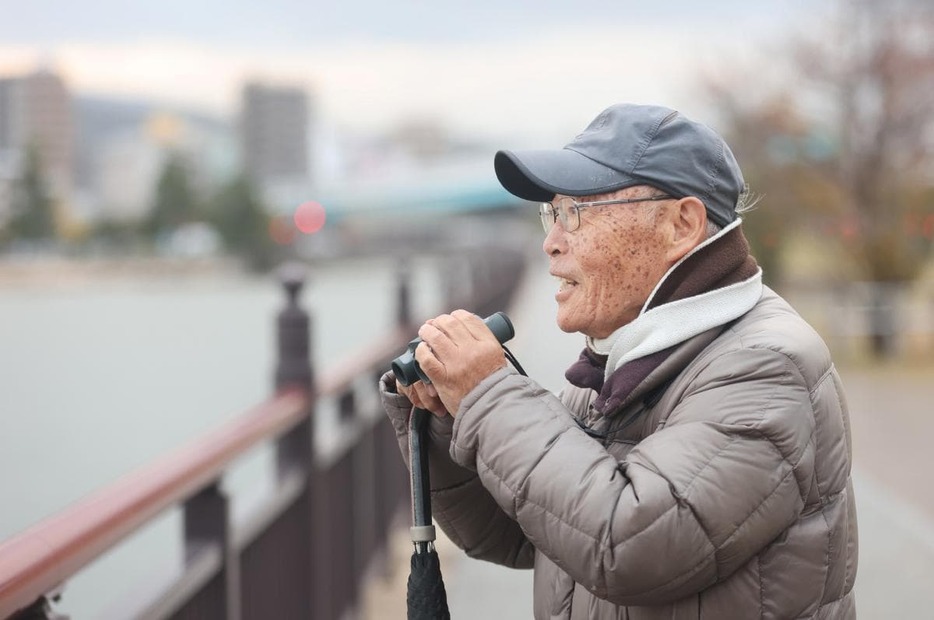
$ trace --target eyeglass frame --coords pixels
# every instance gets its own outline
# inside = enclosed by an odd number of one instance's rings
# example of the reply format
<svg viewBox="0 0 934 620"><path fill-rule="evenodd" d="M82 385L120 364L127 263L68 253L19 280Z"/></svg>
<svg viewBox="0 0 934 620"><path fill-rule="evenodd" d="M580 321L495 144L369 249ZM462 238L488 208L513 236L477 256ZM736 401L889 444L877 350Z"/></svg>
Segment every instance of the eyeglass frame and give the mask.
<svg viewBox="0 0 934 620"><path fill-rule="evenodd" d="M567 232L573 232L579 229L581 222L580 209L590 207L620 204L633 204L643 202L649 202L669 200L674 200L670 195L655 195L647 197L583 202L578 202L571 197L563 196L560 201L570 201L575 218L575 225L571 227L568 215L561 216L564 212L555 207L554 200L541 202L539 212L541 222L546 234L550 232L551 228L560 220L563 229Z"/></svg>

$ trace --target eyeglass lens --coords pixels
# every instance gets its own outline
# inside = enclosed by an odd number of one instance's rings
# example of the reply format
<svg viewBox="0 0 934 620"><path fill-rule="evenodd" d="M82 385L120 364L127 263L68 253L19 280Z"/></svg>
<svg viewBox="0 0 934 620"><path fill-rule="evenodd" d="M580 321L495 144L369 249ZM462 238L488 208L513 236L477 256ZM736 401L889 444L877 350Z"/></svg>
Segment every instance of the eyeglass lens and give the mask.
<svg viewBox="0 0 934 620"><path fill-rule="evenodd" d="M542 226L545 232L548 233L556 220L555 210L550 203L545 202L540 204L540 218Z"/></svg>
<svg viewBox="0 0 934 620"><path fill-rule="evenodd" d="M553 225L560 220L562 228L568 232L574 231L579 225L579 213L575 205L574 201L567 198L563 198L550 202L541 203L540 210L540 216L543 228L546 233L550 232Z"/></svg>

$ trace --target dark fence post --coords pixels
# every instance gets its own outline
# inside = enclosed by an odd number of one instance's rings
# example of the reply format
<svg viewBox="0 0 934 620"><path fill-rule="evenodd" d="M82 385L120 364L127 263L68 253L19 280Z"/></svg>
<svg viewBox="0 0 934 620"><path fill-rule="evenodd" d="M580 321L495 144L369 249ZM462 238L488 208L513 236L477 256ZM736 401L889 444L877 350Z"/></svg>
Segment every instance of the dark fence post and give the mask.
<svg viewBox="0 0 934 620"><path fill-rule="evenodd" d="M280 390L292 387L298 387L309 391L311 411L306 419L278 440L276 450L277 477L281 482L298 473L305 478L306 484L290 515L294 540L288 541L288 548L278 551L284 556L293 556L290 562L282 564L292 568L286 578L290 592L280 591L280 598L292 600L278 612L305 618L322 617L316 611L327 594L322 588L316 565L320 536L318 529L322 521L316 514L316 470L314 460L314 424L313 415L315 403L314 374L311 358L312 319L299 303L300 294L305 282L305 268L296 262L283 266L277 273L286 294L286 304L277 317L278 358L275 374L275 389Z"/></svg>
<svg viewBox="0 0 934 620"><path fill-rule="evenodd" d="M205 547L215 546L220 551L222 567L210 586L201 591L176 617L222 617L231 620L240 620L240 583L239 560L233 549L231 537L229 501L219 488L219 482L214 482L186 501L184 505L184 538L187 559L192 562Z"/></svg>
<svg viewBox="0 0 934 620"><path fill-rule="evenodd" d="M286 294L286 304L277 317L278 358L275 374L275 389L280 390L291 387L298 387L310 391L312 406L314 402L314 375L310 357L311 343L311 320L308 314L299 304L299 296L304 284L305 269L299 264L287 264L280 269L279 277ZM277 452L277 471L280 480L296 468L310 474L312 470L314 440L313 425L310 415L307 420L285 435L279 440Z"/></svg>
<svg viewBox="0 0 934 620"><path fill-rule="evenodd" d="M307 389L311 389L313 373L309 354L310 348L310 320L308 315L298 302L305 278L304 268L297 264L287 264L280 269L279 276L287 295L286 306L279 312L277 333L278 343L278 357L275 378L275 385L277 389L298 385Z"/></svg>
<svg viewBox="0 0 934 620"><path fill-rule="evenodd" d="M71 620L71 617L56 611L52 607L52 601L57 602L60 598L64 583L53 592L51 592L40 598L30 606L16 613L10 620Z"/></svg>
<svg viewBox="0 0 934 620"><path fill-rule="evenodd" d="M406 327L410 325L412 321L411 300L411 270L408 258L403 258L400 263L397 273L396 308L396 317L398 326Z"/></svg>

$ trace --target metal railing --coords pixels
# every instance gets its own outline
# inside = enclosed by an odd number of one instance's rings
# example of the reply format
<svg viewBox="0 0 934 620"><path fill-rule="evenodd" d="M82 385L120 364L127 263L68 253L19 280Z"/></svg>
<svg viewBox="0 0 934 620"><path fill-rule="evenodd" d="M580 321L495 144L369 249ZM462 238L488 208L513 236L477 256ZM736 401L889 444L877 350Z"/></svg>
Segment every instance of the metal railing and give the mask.
<svg viewBox="0 0 934 620"><path fill-rule="evenodd" d="M309 317L298 303L304 277L297 271L282 273L288 301L278 318L278 355L275 396L224 426L130 474L111 485L0 544L0 618L66 618L51 605L64 583L72 576L167 509L182 506L185 567L173 581L128 613L134 618L353 618L365 578L385 560L388 533L408 505L408 481L392 428L381 413L376 391L378 378L413 336L407 278L403 270L398 283L397 328L361 353L316 380L310 361ZM525 265L521 254L480 251L465 257L471 267L466 286L450 290L447 305L468 308L482 315L508 307ZM233 523L229 500L220 483L233 461L265 442L275 442L276 482L274 491L244 523ZM327 442L316 441L312 413L327 404L337 410L340 431Z"/></svg>

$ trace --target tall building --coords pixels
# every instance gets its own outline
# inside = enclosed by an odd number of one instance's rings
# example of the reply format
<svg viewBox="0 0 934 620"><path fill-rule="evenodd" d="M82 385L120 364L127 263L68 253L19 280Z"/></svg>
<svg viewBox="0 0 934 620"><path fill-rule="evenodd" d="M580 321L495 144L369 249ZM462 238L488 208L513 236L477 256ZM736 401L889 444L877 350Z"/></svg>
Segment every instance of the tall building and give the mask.
<svg viewBox="0 0 934 620"><path fill-rule="evenodd" d="M55 197L59 200L68 200L72 189L74 156L74 128L71 97L63 79L48 70L41 70L24 76L0 79L0 159L7 161L22 161L25 148L37 148L44 174Z"/></svg>
<svg viewBox="0 0 934 620"><path fill-rule="evenodd" d="M0 78L0 156L11 151L17 140L17 123L18 110L16 93L18 80L10 78Z"/></svg>
<svg viewBox="0 0 934 620"><path fill-rule="evenodd" d="M12 189L14 180L18 172L18 149L14 152L14 114L13 110L15 81L10 79L0 79L0 227L4 226L11 214Z"/></svg>
<svg viewBox="0 0 934 620"><path fill-rule="evenodd" d="M252 82L245 85L242 92L241 131L244 167L247 174L266 190L280 186L298 185L307 183L310 177L309 156L309 112L308 99L303 89L288 87L274 87Z"/></svg>

